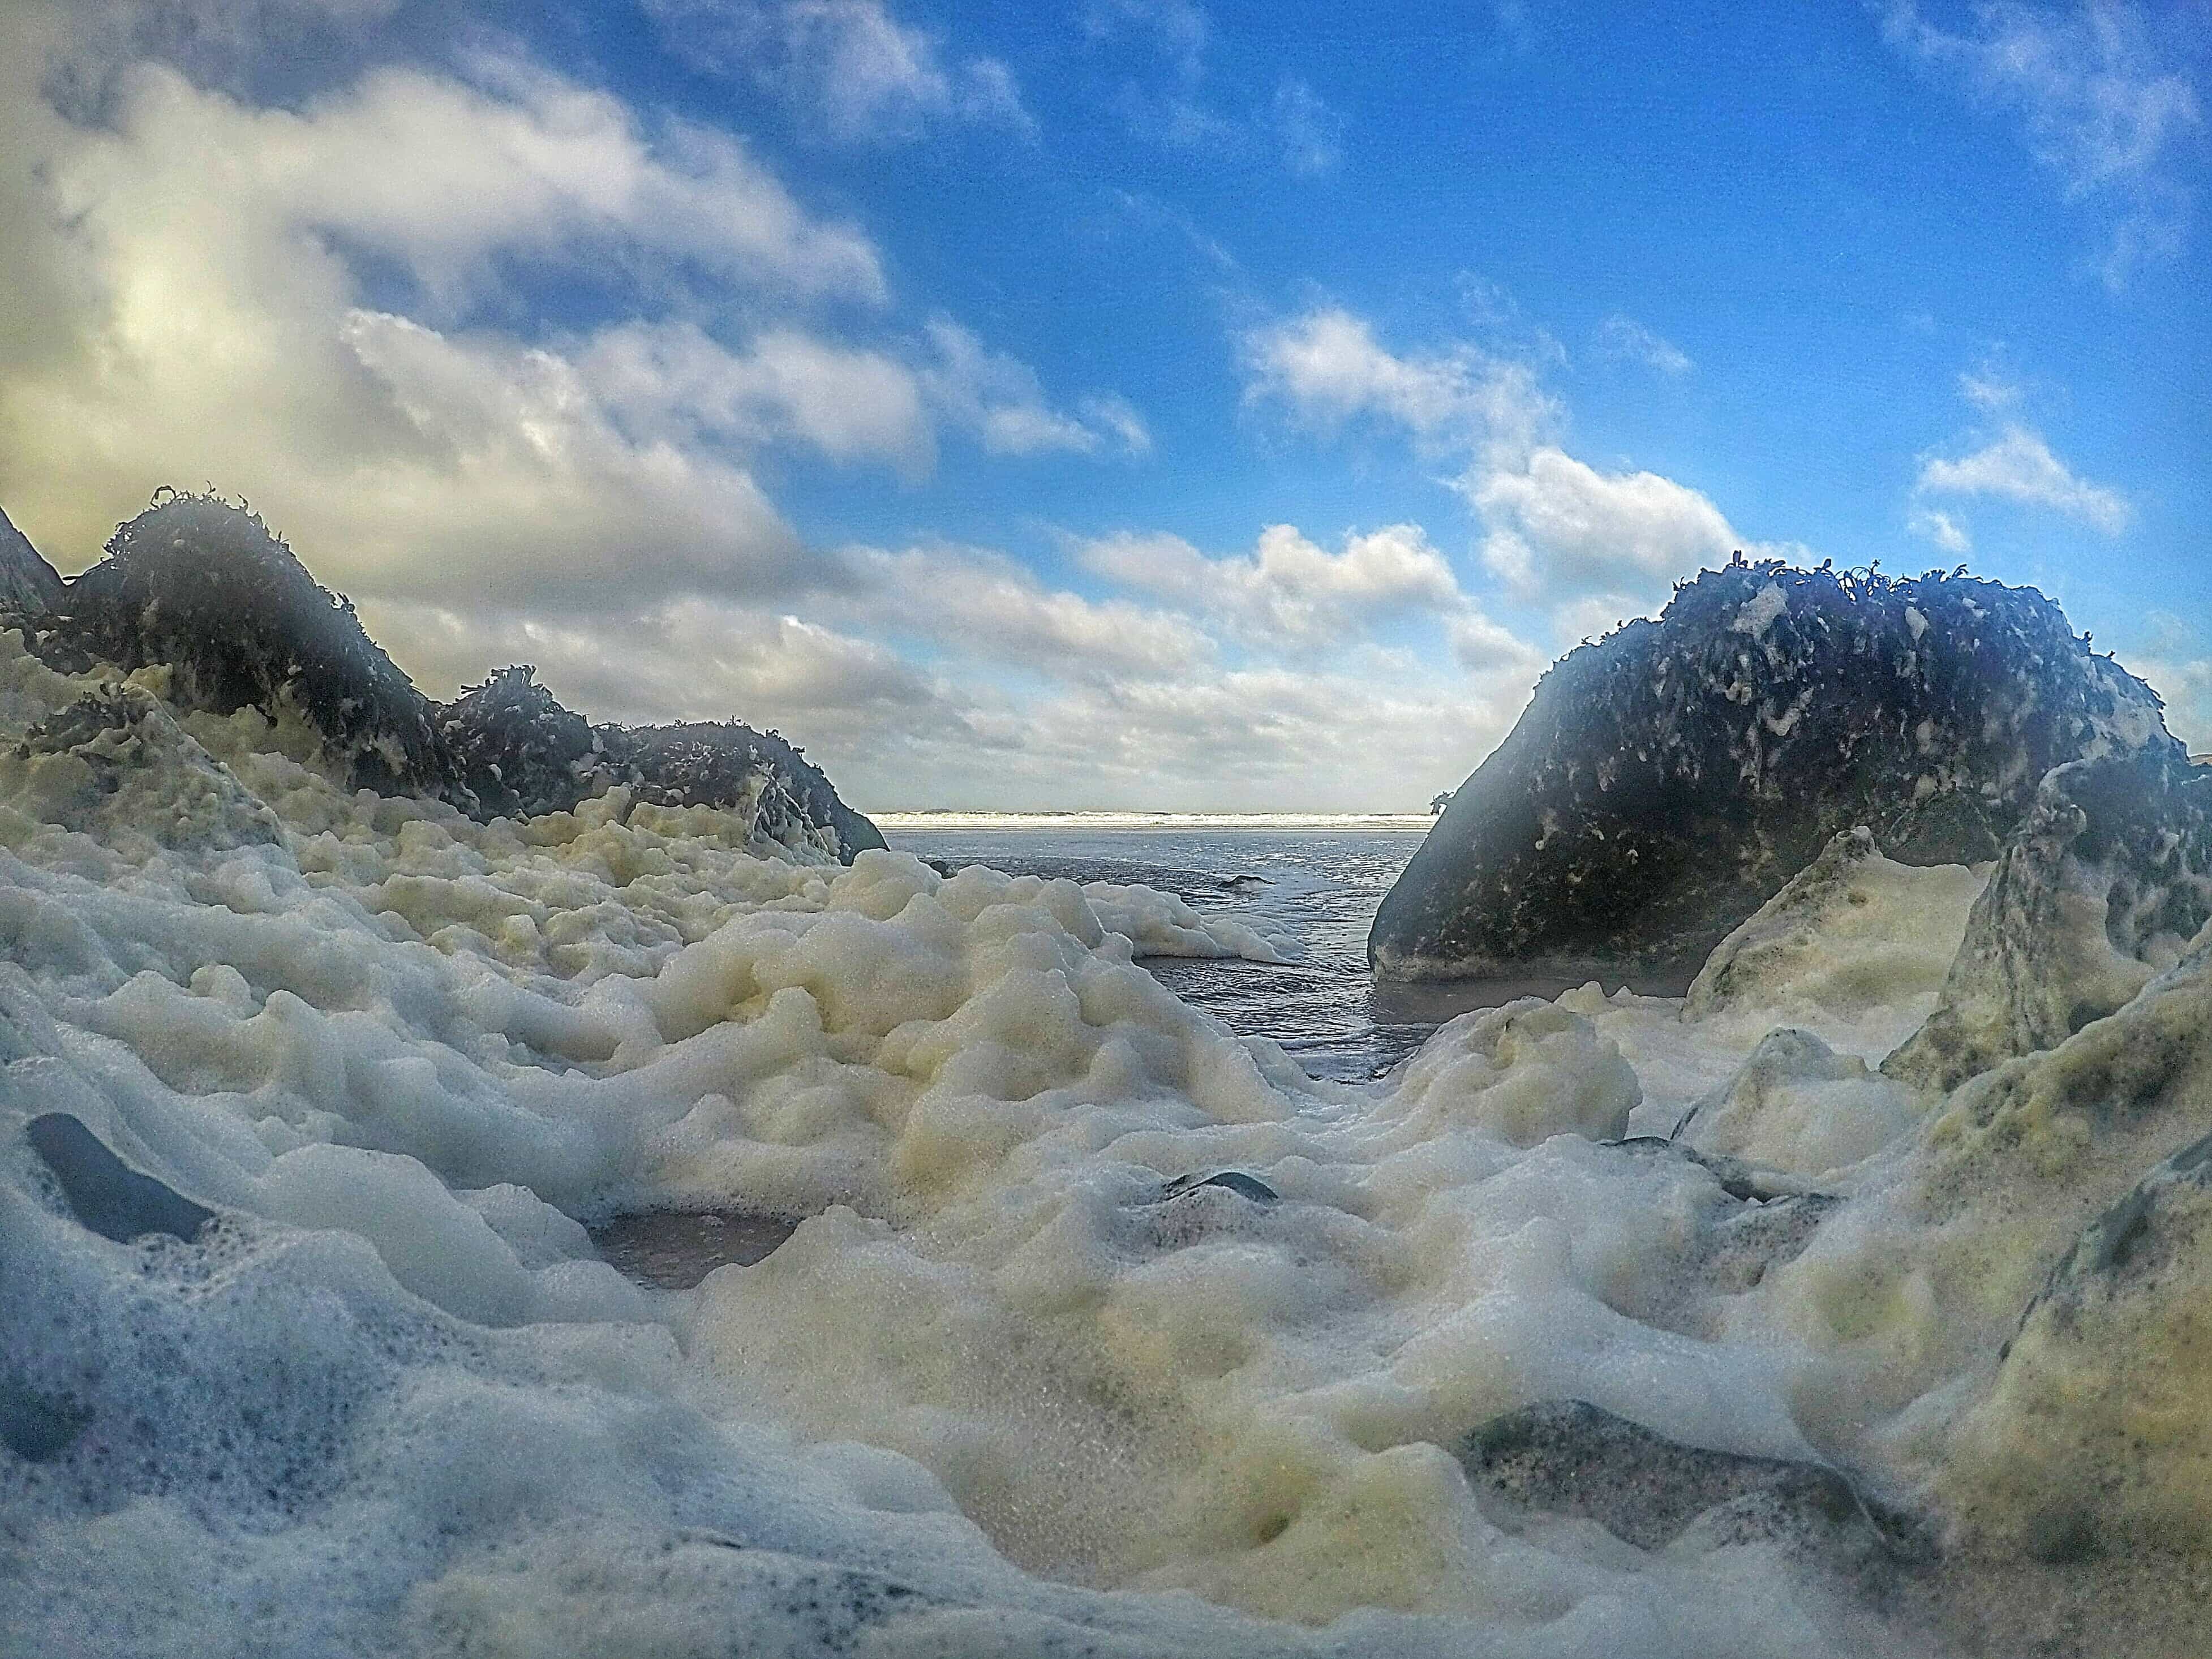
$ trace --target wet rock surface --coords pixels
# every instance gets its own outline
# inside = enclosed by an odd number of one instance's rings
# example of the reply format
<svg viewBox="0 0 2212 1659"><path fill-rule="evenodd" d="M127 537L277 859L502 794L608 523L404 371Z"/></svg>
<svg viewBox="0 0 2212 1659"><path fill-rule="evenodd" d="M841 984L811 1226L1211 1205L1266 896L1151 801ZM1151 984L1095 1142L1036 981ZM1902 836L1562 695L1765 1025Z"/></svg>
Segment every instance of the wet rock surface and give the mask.
<svg viewBox="0 0 2212 1659"><path fill-rule="evenodd" d="M1863 1547L1898 1547L1908 1535L1907 1523L1869 1507L1840 1473L1817 1463L1725 1453L1684 1445L1580 1400L1540 1402L1492 1420L1470 1434L1457 1455L1474 1486L1520 1510L1593 1521L1627 1543L1646 1550L1663 1550L1696 1526L1703 1540L1713 1545L1769 1539L1824 1544L1848 1533Z"/></svg>
<svg viewBox="0 0 2212 1659"><path fill-rule="evenodd" d="M1658 621L1638 620L1555 665L1510 736L1459 790L1382 907L1369 940L1377 973L1405 978L1695 969L1718 942L1815 860L1833 836L1863 823L1893 858L1907 864L1973 863L1997 857L2028 811L2038 783L2052 767L2079 759L2143 754L2182 760L2151 690L2074 634L2057 606L2034 591L1938 575L1901 580L1759 562L1706 573L1680 590Z"/></svg>
<svg viewBox="0 0 2212 1659"><path fill-rule="evenodd" d="M77 1117L67 1113L46 1113L25 1124L25 1137L53 1175L75 1217L89 1230L117 1243L128 1243L149 1234L166 1235L189 1243L215 1213L155 1178L131 1169Z"/></svg>
<svg viewBox="0 0 2212 1659"><path fill-rule="evenodd" d="M448 705L430 701L363 629L349 601L322 587L257 515L218 496L166 493L111 538L104 561L64 584L0 517L0 609L48 665L80 673L101 662L129 671L160 665L172 671L167 695L180 706L227 714L246 708L299 714L353 787L442 799L481 820L570 810L611 787L628 787L637 802L750 811L756 833L794 852L850 860L860 851L884 845L873 823L843 803L825 775L782 737L731 721L635 727L593 724L562 706L527 665L501 669Z"/></svg>
<svg viewBox="0 0 2212 1659"><path fill-rule="evenodd" d="M1918 1086L1948 1090L2008 1058L2049 1048L2125 1005L2160 972L2172 967L2212 915L2212 775L2160 750L2130 757L2085 761L2056 769L2041 781L2033 811L1975 907L1936 1011L1922 1030L1883 1063L1884 1072Z"/></svg>

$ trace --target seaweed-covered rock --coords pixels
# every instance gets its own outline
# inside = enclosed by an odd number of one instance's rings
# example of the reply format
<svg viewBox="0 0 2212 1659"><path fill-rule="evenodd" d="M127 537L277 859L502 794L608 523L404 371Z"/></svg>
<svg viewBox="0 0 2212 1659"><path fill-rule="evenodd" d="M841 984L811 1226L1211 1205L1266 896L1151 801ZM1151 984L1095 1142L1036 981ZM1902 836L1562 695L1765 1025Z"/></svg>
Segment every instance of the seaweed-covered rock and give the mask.
<svg viewBox="0 0 2212 1659"><path fill-rule="evenodd" d="M2076 637L2057 606L2034 591L1933 574L1912 580L1797 569L1771 562L1705 573L1679 591L1658 621L1639 620L1569 655L1547 674L1515 731L1458 791L1381 908L1369 942L1376 971L1393 977L1687 973L1841 832L1864 824L1892 858L1911 865L1973 864L1999 855L2051 768L2079 759L2147 753L2181 759L2153 690Z"/></svg>
<svg viewBox="0 0 2212 1659"><path fill-rule="evenodd" d="M2129 1002L2155 975L2173 966L2212 915L2212 774L2160 752L2068 764L2043 780L2031 815L1975 906L1935 1013L1917 1034L1884 1062L1884 1072L1912 1084L1946 1090L2009 1057L2049 1048Z"/></svg>
<svg viewBox="0 0 2212 1659"><path fill-rule="evenodd" d="M442 799L480 818L566 811L616 785L653 805L712 807L748 815L752 836L804 857L852 858L885 843L872 822L845 805L825 775L779 735L732 722L599 727L560 704L526 665L501 670L450 704L434 704L366 634L349 602L322 587L256 514L217 497L162 491L147 511L118 528L103 562L64 585L0 516L0 608L49 666L80 672L102 662L127 671L167 665L167 695L177 705L227 714L245 707L295 713L318 732L326 754L355 787Z"/></svg>
<svg viewBox="0 0 2212 1659"><path fill-rule="evenodd" d="M641 800L668 806L751 807L757 834L795 850L816 848L849 862L859 852L886 846L872 822L844 804L824 775L777 732L760 732L737 722L690 722L644 726L597 728L617 775L632 783Z"/></svg>
<svg viewBox="0 0 2212 1659"><path fill-rule="evenodd" d="M289 705L312 724L356 785L389 793L425 793L471 805L433 723L433 705L366 633L348 601L322 587L256 514L216 496L166 492L148 510L121 526L106 545L107 557L69 583L28 634L35 652L52 665L78 672L101 661L130 670L155 664L171 665L170 697L181 706L227 714L251 705L271 712Z"/></svg>
<svg viewBox="0 0 2212 1659"><path fill-rule="evenodd" d="M487 813L513 817L570 810L605 787L608 777L601 744L588 720L562 707L547 689L535 681L533 666L502 668L452 702L437 707L435 726L460 777Z"/></svg>
<svg viewBox="0 0 2212 1659"><path fill-rule="evenodd" d="M0 510L0 611L33 617L49 610L63 592L63 580L39 554L26 536Z"/></svg>

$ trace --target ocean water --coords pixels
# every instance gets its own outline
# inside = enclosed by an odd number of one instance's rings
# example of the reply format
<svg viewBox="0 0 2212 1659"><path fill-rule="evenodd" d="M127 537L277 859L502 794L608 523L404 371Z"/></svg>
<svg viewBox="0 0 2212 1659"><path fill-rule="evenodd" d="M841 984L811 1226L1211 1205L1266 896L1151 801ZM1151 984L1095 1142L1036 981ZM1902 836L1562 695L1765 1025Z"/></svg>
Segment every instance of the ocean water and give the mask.
<svg viewBox="0 0 2212 1659"><path fill-rule="evenodd" d="M1366 936L1382 897L1425 837L1428 820L1401 815L1007 814L887 814L882 823L889 844L954 869L973 862L1016 874L1145 885L1175 894L1203 915L1235 917L1289 945L1285 963L1185 957L1145 958L1146 967L1182 1000L1219 1018L1233 1032L1275 1040L1313 1077L1350 1082L1380 1078L1404 1061L1448 1018L1528 995L1554 996L1580 982L1549 978L1408 986L1376 981L1368 969ZM1638 981L1633 989L1680 993L1682 985Z"/></svg>
<svg viewBox="0 0 2212 1659"><path fill-rule="evenodd" d="M1234 958L1147 958L1147 966L1183 1000L1217 1016L1234 1031L1276 1039L1312 1075L1350 1081L1377 1077L1412 1053L1452 1010L1376 989L1365 960L1366 933L1382 897L1423 840L1426 825L1392 818L1321 822L1272 817L1191 822L1160 816L1098 814L1010 818L987 825L974 816L895 815L884 825L889 844L954 868L975 862L1012 873L1150 886L1176 894L1202 915L1233 915L1267 934L1295 942L1288 962L1273 964Z"/></svg>
<svg viewBox="0 0 2212 1659"><path fill-rule="evenodd" d="M1985 872L1867 861L1758 924L1729 995L1708 1001L1581 986L1444 1022L1364 982L1364 921L1420 824L905 822L848 868L765 841L747 813L600 800L518 825L343 787L297 722L179 710L148 676L81 742L59 721L96 678L52 672L0 637L0 1653L451 1656L1471 1655L1507 1659L2013 1654L2203 1659L2212 1267L2192 1256L2023 1320L2081 1231L2201 1126L2212 1087L2212 952L2189 955L2121 1013L1946 1096L1917 1093L1874 1069L1933 1009ZM1496 1474L1492 1426L1579 1401L1636 1427L1545 1471ZM1865 1500L1802 1506L1741 1482L1784 1462ZM2212 1228L2212 1197L2183 1182L2158 1214Z"/></svg>

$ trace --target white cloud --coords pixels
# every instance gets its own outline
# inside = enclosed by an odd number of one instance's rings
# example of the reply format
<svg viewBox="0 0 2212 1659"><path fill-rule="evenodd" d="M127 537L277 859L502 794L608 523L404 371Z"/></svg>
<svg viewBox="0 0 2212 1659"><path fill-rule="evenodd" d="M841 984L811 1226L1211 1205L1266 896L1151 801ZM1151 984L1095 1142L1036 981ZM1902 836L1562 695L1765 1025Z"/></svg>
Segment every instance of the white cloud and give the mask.
<svg viewBox="0 0 2212 1659"><path fill-rule="evenodd" d="M1471 494L1489 529L1483 550L1484 562L1516 591L1533 598L1613 592L1642 595L1661 592L1673 578L1725 559L1747 544L1710 499L1698 491L1650 471L1603 474L1553 446L1537 449L1520 469L1492 471L1475 483Z"/></svg>
<svg viewBox="0 0 2212 1659"><path fill-rule="evenodd" d="M1570 454L1555 439L1564 415L1529 362L1492 356L1468 345L1402 356L1381 345L1367 321L1339 307L1322 307L1246 335L1247 400L1281 403L1310 424L1327 429L1364 416L1400 425L1430 455L1465 457L1465 471L1453 482L1482 520L1482 562L1519 599L1554 608L1554 629L1571 639L1587 599L1620 603L1630 616L1663 599L1672 580L1742 550L1800 555L1805 550L1756 544L1739 534L1708 496L1648 470L1606 474ZM1474 296L1503 313L1510 302L1478 287Z"/></svg>
<svg viewBox="0 0 2212 1659"><path fill-rule="evenodd" d="M1248 370L1247 401L1279 401L1310 423L1326 428L1365 415L1395 422L1432 450L1468 449L1502 454L1524 454L1558 418L1558 408L1526 364L1490 358L1468 346L1415 356L1399 356L1381 346L1366 320L1339 307L1320 307L1294 319L1249 332L1243 342Z"/></svg>
<svg viewBox="0 0 2212 1659"><path fill-rule="evenodd" d="M1621 313L1613 313L1601 324L1596 332L1596 345L1600 355L1616 361L1636 362L1672 377L1686 374L1694 367L1691 359L1678 347L1644 325Z"/></svg>
<svg viewBox="0 0 2212 1659"><path fill-rule="evenodd" d="M1917 494L1994 496L2049 508L2091 526L2108 536L2118 536L2133 516L2130 504L2117 491L2076 477L2053 454L2041 435L2023 426L2010 423L1995 441L1955 460L1933 456L1924 462L1915 487Z"/></svg>
<svg viewBox="0 0 2212 1659"><path fill-rule="evenodd" d="M1960 394L1969 403L1986 412L2000 413L2020 404L2025 396L2024 390L2003 368L1991 361L1975 369L1962 371L1959 377Z"/></svg>
<svg viewBox="0 0 2212 1659"><path fill-rule="evenodd" d="M1087 679L1109 674L1169 678L1201 669L1217 655L1213 638L1187 618L1121 600L1100 601L1046 587L1029 568L988 550L938 546L893 550L851 549L842 556L855 578L852 592L820 601L826 611L840 611L877 632L915 638L937 652L966 656L980 664L1015 664L1055 678Z"/></svg>
<svg viewBox="0 0 2212 1659"><path fill-rule="evenodd" d="M1077 416L1052 408L1033 369L1012 356L989 349L969 330L940 315L926 326L934 360L919 370L920 382L931 402L950 421L974 434L990 454L1024 456L1059 450L1090 454L1116 449L1131 456L1149 453L1151 439L1140 416L1126 400L1115 396L1093 397Z"/></svg>
<svg viewBox="0 0 2212 1659"><path fill-rule="evenodd" d="M255 232L296 239L333 235L398 262L421 283L447 295L488 279L494 257L582 257L620 247L645 250L718 280L771 285L795 294L882 301L886 293L876 250L857 228L815 220L729 136L678 123L652 139L618 100L511 58L476 59L476 82L386 68L300 112L254 108L195 88L173 71L149 65L128 76L118 131L84 143L58 176L58 193L74 206L134 200L153 214L167 185L191 189L206 216L194 229L209 243L237 245Z"/></svg>
<svg viewBox="0 0 2212 1659"><path fill-rule="evenodd" d="M1036 129L1010 67L997 58L981 57L948 65L936 35L898 20L881 0L645 0L646 9L675 51L710 72L746 76L778 91L815 117L829 136L848 142L918 137L931 121L954 120L993 125L1030 135Z"/></svg>
<svg viewBox="0 0 2212 1659"><path fill-rule="evenodd" d="M1345 537L1341 550L1332 554L1287 524L1267 527L1249 556L1210 558L1178 536L1122 533L1083 543L1076 551L1082 568L1132 590L1149 593L1213 621L1248 642L1275 649L1307 649L1358 640L1380 618L1419 612L1461 621L1474 615L1449 566L1419 525L1401 524Z"/></svg>
<svg viewBox="0 0 2212 1659"><path fill-rule="evenodd" d="M694 324L631 321L608 328L592 337L580 365L589 387L634 434L687 447L705 436L750 445L781 440L803 441L837 460L881 459L915 475L927 471L935 454L933 428L916 376L906 364L881 351L836 345L787 325L763 331L741 352L729 351Z"/></svg>
<svg viewBox="0 0 2212 1659"><path fill-rule="evenodd" d="M1908 530L1924 538L1943 550L1963 555L1972 551L1972 539L1966 526L1948 513L1925 507L1914 510L1908 521Z"/></svg>
<svg viewBox="0 0 2212 1659"><path fill-rule="evenodd" d="M1891 0L1883 15L1883 33L1891 45L1919 64L1957 76L1979 100L2019 112L2031 152L2060 179L2069 198L2103 200L2117 213L2103 271L2109 285L2119 287L2143 261L2176 254L2183 245L2191 202L2180 155L2186 139L2202 125L2203 113L2190 57L2203 55L2202 22L2177 9L2170 17L2123 0L2100 0L2069 8L1992 3L1976 7L1971 27L1954 33L1928 20L1914 0Z"/></svg>

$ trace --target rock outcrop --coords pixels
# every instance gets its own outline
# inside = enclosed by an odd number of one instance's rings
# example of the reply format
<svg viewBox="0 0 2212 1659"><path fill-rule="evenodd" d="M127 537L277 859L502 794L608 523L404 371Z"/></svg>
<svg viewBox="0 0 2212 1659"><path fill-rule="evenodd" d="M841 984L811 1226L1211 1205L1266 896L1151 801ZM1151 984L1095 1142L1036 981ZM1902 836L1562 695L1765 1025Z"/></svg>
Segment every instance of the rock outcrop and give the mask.
<svg viewBox="0 0 2212 1659"><path fill-rule="evenodd" d="M0 611L34 617L47 611L62 592L64 584L58 574L48 565L21 532L0 510Z"/></svg>
<svg viewBox="0 0 2212 1659"><path fill-rule="evenodd" d="M1886 1073L1923 1087L1947 1091L2006 1059L2056 1047L2076 1031L2123 1007L2159 973L2173 966L2212 915L2212 773L2161 751L2081 762L2056 769L2041 782L2032 812L1976 904L1934 1015L1915 1036L1883 1063Z"/></svg>
<svg viewBox="0 0 2212 1659"><path fill-rule="evenodd" d="M217 497L165 492L148 510L119 526L106 545L106 557L67 584L29 633L33 650L52 666L80 672L101 661L127 670L166 664L173 672L167 693L177 706L228 714L249 705L272 714L294 710L321 734L327 753L355 786L391 793L422 793L473 806L458 783L434 724L434 704L368 635L349 602L317 584L291 550L256 515Z"/></svg>
<svg viewBox="0 0 2212 1659"><path fill-rule="evenodd" d="M2074 634L2057 606L2034 591L1935 574L1912 580L1798 569L1770 562L1707 572L1680 589L1658 621L1636 621L1554 665L1513 732L1459 790L1380 909L1369 944L1377 973L1400 978L1609 974L1686 979L1723 937L1814 860L1834 835L1865 824L1891 858L1911 865L1973 863L1996 858L2028 811L2039 781L2054 767L2076 760L2145 755L2181 762L2154 691Z"/></svg>
<svg viewBox="0 0 2212 1659"><path fill-rule="evenodd" d="M806 857L852 858L885 843L872 823L844 804L825 775L781 736L729 722L630 727L593 724L562 707L526 666L502 669L449 705L431 701L367 634L349 601L323 587L256 514L217 497L162 491L148 510L118 528L102 562L65 584L0 516L0 614L50 666L79 673L103 662L128 672L165 665L170 702L226 715L247 707L302 720L319 738L326 761L354 787L441 799L480 819L563 811L619 786L635 800L664 806L704 806L750 814L754 836Z"/></svg>

